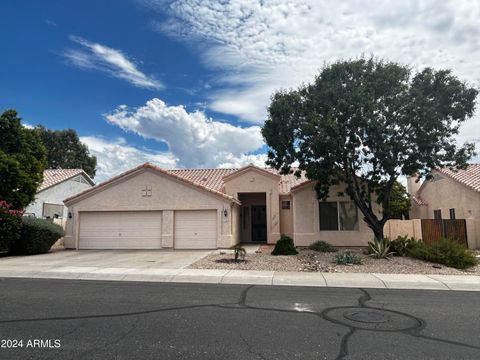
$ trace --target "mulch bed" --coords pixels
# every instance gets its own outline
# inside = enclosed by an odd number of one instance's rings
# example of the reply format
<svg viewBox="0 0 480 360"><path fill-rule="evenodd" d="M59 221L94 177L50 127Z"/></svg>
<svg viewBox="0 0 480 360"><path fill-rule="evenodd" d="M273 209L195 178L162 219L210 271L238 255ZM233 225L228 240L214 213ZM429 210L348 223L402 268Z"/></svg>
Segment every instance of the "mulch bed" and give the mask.
<svg viewBox="0 0 480 360"><path fill-rule="evenodd" d="M270 256L273 246L260 246L260 252L251 254L247 254L244 261L235 262L231 252L211 254L190 265L190 268L201 269L255 270L276 271L286 271L354 273L386 273L409 274L428 274L463 275L480 275L480 265L464 270L460 270L407 257L392 257L389 259L374 259L364 254L362 249L357 248L349 250L362 257L362 264L358 265L338 265L334 263L335 253L321 253L306 249L299 249L299 254L294 256Z"/></svg>

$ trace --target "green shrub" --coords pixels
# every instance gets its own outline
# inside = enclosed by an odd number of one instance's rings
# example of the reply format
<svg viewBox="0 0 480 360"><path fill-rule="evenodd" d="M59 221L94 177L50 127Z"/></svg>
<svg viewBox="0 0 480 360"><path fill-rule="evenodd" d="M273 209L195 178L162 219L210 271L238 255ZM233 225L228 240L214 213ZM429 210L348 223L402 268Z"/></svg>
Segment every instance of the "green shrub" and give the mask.
<svg viewBox="0 0 480 360"><path fill-rule="evenodd" d="M271 254L274 255L294 255L298 254L294 244L293 239L288 236L284 235L281 235L281 238L276 242L275 247Z"/></svg>
<svg viewBox="0 0 480 360"><path fill-rule="evenodd" d="M239 258L241 258L241 260L244 260L246 255L246 251L243 247L239 246L235 246L237 247L234 247L234 261L237 262L238 262Z"/></svg>
<svg viewBox="0 0 480 360"><path fill-rule="evenodd" d="M11 253L16 254L28 255L44 253L48 252L53 244L65 234L62 227L48 220L43 219L27 218L23 217L22 220L23 223L20 238L14 243L10 249Z"/></svg>
<svg viewBox="0 0 480 360"><path fill-rule="evenodd" d="M408 256L409 251L411 250L417 245L418 241L414 238L408 238L408 236L398 236L397 238L391 241L390 242L390 249L393 253L394 256Z"/></svg>
<svg viewBox="0 0 480 360"><path fill-rule="evenodd" d="M336 264L342 265L357 264L361 264L362 262L362 258L358 255L355 254L348 250L344 251L342 251L338 252L335 256L335 260Z"/></svg>
<svg viewBox="0 0 480 360"><path fill-rule="evenodd" d="M5 252L9 251L12 245L19 239L22 225L21 216L21 212L16 210L12 209L12 206L5 201L0 200L0 252Z"/></svg>
<svg viewBox="0 0 480 360"><path fill-rule="evenodd" d="M380 241L376 239L375 238L373 242L368 242L367 254L373 258L382 259L390 258L393 254L393 253L390 248L390 241L386 238L382 240L384 241Z"/></svg>
<svg viewBox="0 0 480 360"><path fill-rule="evenodd" d="M422 242L417 242L412 248L408 250L408 255L415 258L436 263L442 264L446 266L461 269L465 269L473 266L478 263L474 254L464 246L454 241L447 239L442 239L437 243L429 245L425 244Z"/></svg>
<svg viewBox="0 0 480 360"><path fill-rule="evenodd" d="M337 250L336 248L327 242L323 241L316 241L309 246L309 249L319 252L325 252L323 253L332 252L336 252Z"/></svg>

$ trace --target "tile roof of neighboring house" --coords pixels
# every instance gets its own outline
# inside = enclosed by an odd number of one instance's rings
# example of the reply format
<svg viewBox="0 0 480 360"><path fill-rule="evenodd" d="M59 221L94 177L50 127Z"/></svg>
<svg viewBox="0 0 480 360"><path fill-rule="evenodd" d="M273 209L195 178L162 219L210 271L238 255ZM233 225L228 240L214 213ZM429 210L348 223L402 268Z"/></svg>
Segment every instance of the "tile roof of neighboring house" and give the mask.
<svg viewBox="0 0 480 360"><path fill-rule="evenodd" d="M455 180L469 188L477 192L480 192L480 164L469 164L467 168L464 170L453 171L447 168L443 168L437 169L437 171Z"/></svg>
<svg viewBox="0 0 480 360"><path fill-rule="evenodd" d="M86 179L94 186L94 181L85 173L83 169L48 169L43 171L43 180L37 191L38 192L42 191L53 186L76 176L82 173Z"/></svg>
<svg viewBox="0 0 480 360"><path fill-rule="evenodd" d="M178 176L193 183L201 185L216 191L223 192L224 190L224 183L223 178L241 169L236 168L220 169L181 169L167 170L167 172ZM288 194L292 188L308 181L308 179L303 175L299 178L292 174L280 175L279 190L279 194ZM269 168L259 168L278 175L280 174L277 170Z"/></svg>
<svg viewBox="0 0 480 360"><path fill-rule="evenodd" d="M411 196L412 199L417 205L421 206L428 205L421 197L417 196Z"/></svg>

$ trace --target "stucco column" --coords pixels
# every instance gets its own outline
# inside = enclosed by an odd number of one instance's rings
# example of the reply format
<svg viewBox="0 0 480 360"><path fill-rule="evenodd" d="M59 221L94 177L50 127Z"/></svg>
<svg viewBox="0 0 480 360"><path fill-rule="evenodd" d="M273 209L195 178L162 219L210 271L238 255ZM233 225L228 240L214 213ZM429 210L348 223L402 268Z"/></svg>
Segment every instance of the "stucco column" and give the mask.
<svg viewBox="0 0 480 360"><path fill-rule="evenodd" d="M280 212L279 214L280 209L279 196L278 191L270 189L270 191L266 194L267 196L267 243L275 243L280 237Z"/></svg>
<svg viewBox="0 0 480 360"><path fill-rule="evenodd" d="M172 210L164 210L162 213L162 217L161 240L162 248L171 248L173 247L174 235L174 211Z"/></svg>

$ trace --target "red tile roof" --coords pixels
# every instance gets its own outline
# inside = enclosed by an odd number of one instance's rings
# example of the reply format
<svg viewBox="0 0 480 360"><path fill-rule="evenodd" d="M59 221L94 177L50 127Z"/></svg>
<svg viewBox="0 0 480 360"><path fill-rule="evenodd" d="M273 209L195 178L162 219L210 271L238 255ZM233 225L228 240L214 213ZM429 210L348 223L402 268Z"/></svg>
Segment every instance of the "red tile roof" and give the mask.
<svg viewBox="0 0 480 360"><path fill-rule="evenodd" d="M197 187L237 202L239 201L224 193L224 183L223 178L239 170L240 169L234 168L194 169L163 169L148 163L146 163L123 173L82 192L64 200L65 203L91 192L104 187L116 180L143 168L150 168L166 174ZM292 187L308 181L304 176L298 179L292 174L288 175L280 175L279 188L280 194L288 194ZM274 174L280 174L275 169L267 168L265 170Z"/></svg>
<svg viewBox="0 0 480 360"><path fill-rule="evenodd" d="M37 191L38 192L42 191L53 186L76 176L82 173L86 179L94 186L94 183L85 172L81 169L48 169L43 172L43 180Z"/></svg>
<svg viewBox="0 0 480 360"><path fill-rule="evenodd" d="M480 164L469 164L467 168L464 170L453 171L447 168L443 168L437 169L438 172L447 176L455 180L469 188L477 192L480 192Z"/></svg>
<svg viewBox="0 0 480 360"><path fill-rule="evenodd" d="M418 196L411 196L412 200L418 205L421 206L428 205L422 198L417 195Z"/></svg>
<svg viewBox="0 0 480 360"><path fill-rule="evenodd" d="M216 191L223 192L224 190L224 177L232 174L241 169L235 168L219 169L181 169L167 170L167 172L181 177L190 182L202 185ZM282 175L281 176L277 170L269 168L263 168L261 169L280 176L279 187L279 194L289 194L292 187L299 185L308 181L308 179L303 175L299 178L292 174L286 175Z"/></svg>

